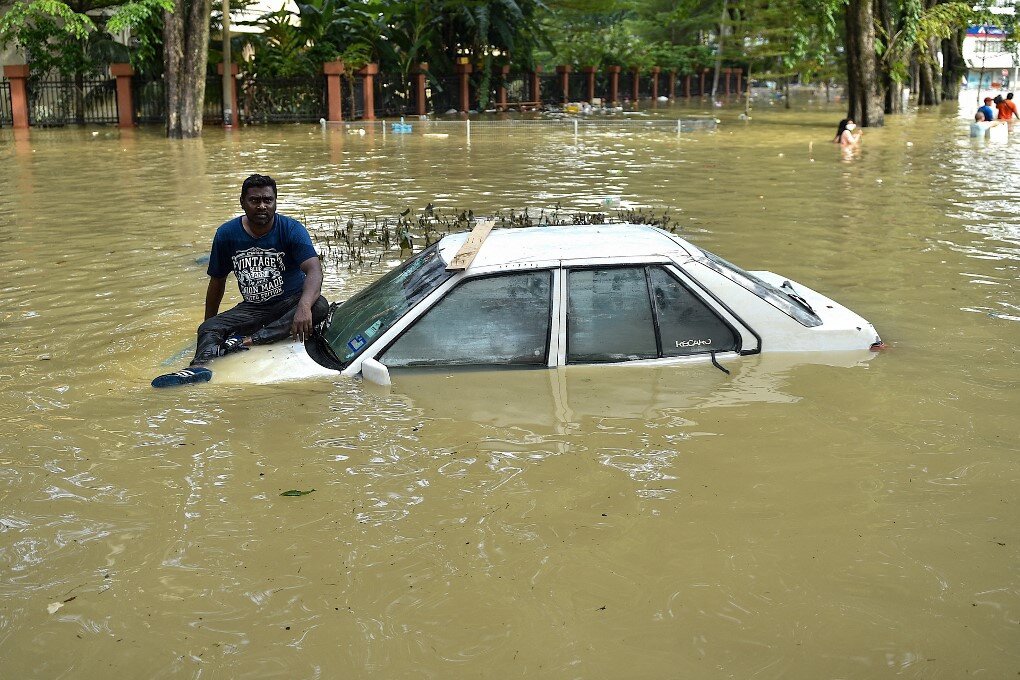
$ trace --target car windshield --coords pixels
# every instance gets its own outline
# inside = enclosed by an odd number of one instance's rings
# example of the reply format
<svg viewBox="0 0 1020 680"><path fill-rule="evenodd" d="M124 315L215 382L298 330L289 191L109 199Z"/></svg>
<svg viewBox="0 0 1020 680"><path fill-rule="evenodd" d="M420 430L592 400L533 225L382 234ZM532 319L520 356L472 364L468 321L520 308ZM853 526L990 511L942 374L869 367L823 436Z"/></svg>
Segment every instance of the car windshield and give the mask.
<svg viewBox="0 0 1020 680"><path fill-rule="evenodd" d="M802 299L761 279L720 257L707 251L701 250L705 257L696 259L697 261L747 289L785 313L806 327L816 327L822 325L822 321Z"/></svg>
<svg viewBox="0 0 1020 680"><path fill-rule="evenodd" d="M393 270L337 308L331 315L322 335L345 369L373 339L388 330L394 322L454 274L446 269L437 247L433 245Z"/></svg>

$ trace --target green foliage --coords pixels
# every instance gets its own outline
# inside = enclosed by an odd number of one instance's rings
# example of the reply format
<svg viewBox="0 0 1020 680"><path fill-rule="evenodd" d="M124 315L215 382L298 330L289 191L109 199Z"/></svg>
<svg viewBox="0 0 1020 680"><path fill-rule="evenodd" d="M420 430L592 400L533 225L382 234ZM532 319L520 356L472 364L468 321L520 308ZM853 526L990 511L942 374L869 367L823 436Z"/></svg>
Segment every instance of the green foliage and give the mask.
<svg viewBox="0 0 1020 680"><path fill-rule="evenodd" d="M922 47L932 40L948 38L957 30L978 19L978 15L969 4L961 2L948 2L925 8L920 0L905 0L900 4L894 31L888 31L879 26L878 33L879 50L884 68L893 81L901 83L907 81L911 58L931 61L929 54Z"/></svg>
<svg viewBox="0 0 1020 680"><path fill-rule="evenodd" d="M113 40L111 34L143 24L172 6L172 0L134 0L124 3L100 0L77 4L79 12L60 0L33 0L29 2L15 1L9 11L0 18L0 43L14 46L23 51L36 78L55 72L65 77L87 73L99 73L112 61L127 61L130 56L126 47ZM84 12L114 6L113 14L98 24Z"/></svg>
<svg viewBox="0 0 1020 680"><path fill-rule="evenodd" d="M677 45L666 43L660 43L653 46L650 51L653 63L666 69L675 70L680 73L693 73L712 63L713 53L710 47L706 45Z"/></svg>
<svg viewBox="0 0 1020 680"><path fill-rule="evenodd" d="M341 0L311 0L298 4L298 14L293 16L283 10L265 15L255 22L265 32L246 39L256 51L252 68L267 75L316 74L322 62L340 58L351 72L370 62L379 63L382 71L410 74L419 62L427 62L437 71L451 71L459 56L487 64L511 60L519 64L530 64L534 48L545 43L538 17L545 7L537 0L365 0L359 3Z"/></svg>
<svg viewBox="0 0 1020 680"><path fill-rule="evenodd" d="M611 65L629 66L637 59L643 59L653 46L641 40L628 23L634 15L632 10L621 4L585 6L578 2L571 6L561 7L559 11L546 17L545 29L548 34L553 36L549 51L540 55L539 59L547 68L559 64L569 64L580 67L590 66L601 67Z"/></svg>
<svg viewBox="0 0 1020 680"><path fill-rule="evenodd" d="M154 18L161 19L163 11L173 11L174 5L173 0L134 0L118 5L106 24L107 31L114 33L134 28Z"/></svg>

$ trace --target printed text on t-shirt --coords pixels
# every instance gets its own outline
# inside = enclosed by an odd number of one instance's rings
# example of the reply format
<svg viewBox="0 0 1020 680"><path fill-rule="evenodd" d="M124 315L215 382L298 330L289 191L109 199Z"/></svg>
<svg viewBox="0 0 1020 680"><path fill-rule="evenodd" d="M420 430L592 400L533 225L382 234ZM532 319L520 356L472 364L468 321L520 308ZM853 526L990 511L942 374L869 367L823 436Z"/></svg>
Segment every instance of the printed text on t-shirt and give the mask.
<svg viewBox="0 0 1020 680"><path fill-rule="evenodd" d="M282 294L283 290L284 253L274 250L268 250L255 247L235 253L232 258L235 274L243 297L247 302L256 303L266 302Z"/></svg>

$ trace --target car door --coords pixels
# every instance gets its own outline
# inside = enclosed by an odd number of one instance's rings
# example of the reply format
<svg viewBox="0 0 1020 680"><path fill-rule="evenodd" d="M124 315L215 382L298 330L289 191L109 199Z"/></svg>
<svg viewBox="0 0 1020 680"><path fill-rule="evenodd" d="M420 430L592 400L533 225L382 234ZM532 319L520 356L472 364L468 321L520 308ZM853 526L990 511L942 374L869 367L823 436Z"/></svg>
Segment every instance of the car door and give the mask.
<svg viewBox="0 0 1020 680"><path fill-rule="evenodd" d="M466 278L459 282L410 324L378 354L378 360L388 368L459 366L547 366L550 360L549 345L552 331L554 278L553 270L544 269L485 275Z"/></svg>
<svg viewBox="0 0 1020 680"><path fill-rule="evenodd" d="M664 263L636 263L624 265L567 266L563 276L558 353L560 362L564 364L615 363L642 361L679 361L700 355L708 356L721 352L740 352L745 335L732 318L688 285Z"/></svg>

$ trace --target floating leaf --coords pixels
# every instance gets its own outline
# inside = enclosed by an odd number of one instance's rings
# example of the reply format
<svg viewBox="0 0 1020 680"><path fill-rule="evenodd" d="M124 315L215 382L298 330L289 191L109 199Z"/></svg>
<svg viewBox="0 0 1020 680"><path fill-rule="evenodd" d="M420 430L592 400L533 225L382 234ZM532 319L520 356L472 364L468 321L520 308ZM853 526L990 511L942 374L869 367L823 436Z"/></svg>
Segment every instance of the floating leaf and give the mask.
<svg viewBox="0 0 1020 680"><path fill-rule="evenodd" d="M281 493L280 496L285 496L289 497L298 496L302 496L307 495L315 491L315 489L311 489L306 491L292 489Z"/></svg>

